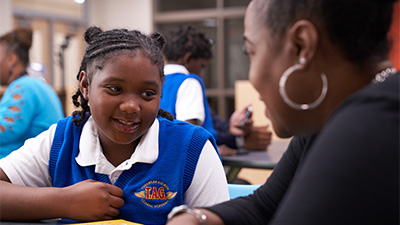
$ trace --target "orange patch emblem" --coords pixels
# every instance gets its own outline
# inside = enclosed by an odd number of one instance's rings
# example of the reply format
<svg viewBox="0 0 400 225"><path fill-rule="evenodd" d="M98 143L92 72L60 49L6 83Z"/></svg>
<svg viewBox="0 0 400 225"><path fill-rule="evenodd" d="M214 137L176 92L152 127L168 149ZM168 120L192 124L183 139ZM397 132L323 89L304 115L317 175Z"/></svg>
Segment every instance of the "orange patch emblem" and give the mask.
<svg viewBox="0 0 400 225"><path fill-rule="evenodd" d="M21 111L19 107L17 106L10 106L9 109L14 112L20 112Z"/></svg>
<svg viewBox="0 0 400 225"><path fill-rule="evenodd" d="M155 180L151 180L145 184L141 187L142 190L138 192L135 192L135 196L141 198L142 203L152 208L157 208L161 207L165 205L169 202L169 200L174 198L178 192L174 192L170 191L168 186L163 182Z"/></svg>
<svg viewBox="0 0 400 225"><path fill-rule="evenodd" d="M4 119L8 122L13 122L11 123L15 122L13 118L11 117L5 117Z"/></svg>
<svg viewBox="0 0 400 225"><path fill-rule="evenodd" d="M18 100L22 98L23 97L19 94L15 94L15 96L14 94L12 98L16 100Z"/></svg>

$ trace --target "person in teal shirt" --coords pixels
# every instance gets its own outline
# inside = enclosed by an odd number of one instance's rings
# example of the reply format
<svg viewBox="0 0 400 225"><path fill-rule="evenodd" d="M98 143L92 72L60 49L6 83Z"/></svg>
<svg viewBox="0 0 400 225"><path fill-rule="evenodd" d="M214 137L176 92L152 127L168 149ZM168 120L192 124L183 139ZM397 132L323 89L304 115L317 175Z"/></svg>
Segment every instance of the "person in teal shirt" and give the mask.
<svg viewBox="0 0 400 225"><path fill-rule="evenodd" d="M0 37L0 77L1 85L8 86L3 95L0 102L0 159L6 156L23 145L26 139L34 137L43 131L46 130L64 116L62 105L56 93L50 85L40 78L30 77L26 71L26 69L29 64L29 52L32 42L32 30L28 28L18 28Z"/></svg>

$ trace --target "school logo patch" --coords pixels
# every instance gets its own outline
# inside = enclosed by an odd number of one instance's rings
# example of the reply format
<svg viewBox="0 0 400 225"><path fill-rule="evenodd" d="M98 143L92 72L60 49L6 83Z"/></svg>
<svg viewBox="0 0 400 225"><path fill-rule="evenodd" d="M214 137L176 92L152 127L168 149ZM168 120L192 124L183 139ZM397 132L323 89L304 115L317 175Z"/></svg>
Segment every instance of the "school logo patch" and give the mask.
<svg viewBox="0 0 400 225"><path fill-rule="evenodd" d="M169 200L174 198L176 196L177 192L173 192L169 190L169 188L164 182L156 180L151 180L143 185L140 192L135 192L135 196L141 198L141 202L148 206L152 208L159 208L165 205L169 202Z"/></svg>

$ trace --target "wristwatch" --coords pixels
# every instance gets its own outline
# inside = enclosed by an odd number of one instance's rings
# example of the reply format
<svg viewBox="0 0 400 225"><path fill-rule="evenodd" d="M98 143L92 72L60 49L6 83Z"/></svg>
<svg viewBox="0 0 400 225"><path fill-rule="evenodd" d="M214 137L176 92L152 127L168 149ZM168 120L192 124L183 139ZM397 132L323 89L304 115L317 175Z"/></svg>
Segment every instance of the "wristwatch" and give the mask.
<svg viewBox="0 0 400 225"><path fill-rule="evenodd" d="M201 225L207 225L207 218L205 214L200 210L192 208L190 208L186 205L182 205L174 207L168 215L167 217L169 221L170 220L174 217L183 213L187 212L193 215L199 220L200 224Z"/></svg>
<svg viewBox="0 0 400 225"><path fill-rule="evenodd" d="M236 145L238 149L243 147L244 145L245 140L243 136L237 136L235 137Z"/></svg>

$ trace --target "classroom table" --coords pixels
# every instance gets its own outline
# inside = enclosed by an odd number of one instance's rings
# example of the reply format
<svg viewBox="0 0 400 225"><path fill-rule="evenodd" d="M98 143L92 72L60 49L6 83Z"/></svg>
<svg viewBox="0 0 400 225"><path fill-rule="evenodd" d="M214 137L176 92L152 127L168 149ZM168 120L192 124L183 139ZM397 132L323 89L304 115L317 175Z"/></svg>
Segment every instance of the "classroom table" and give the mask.
<svg viewBox="0 0 400 225"><path fill-rule="evenodd" d="M267 169L272 170L280 159L286 150L288 145L289 145L290 139L282 139L278 140L273 140L266 150L250 151L252 150L240 149L237 155L231 156L222 156L222 162L225 167L229 167L227 173L227 177L228 183L232 183L236 178L242 168Z"/></svg>
<svg viewBox="0 0 400 225"><path fill-rule="evenodd" d="M0 221L0 225L57 225L66 224L59 219L48 219L50 220L32 221ZM141 224L128 221L121 219L117 219L113 220L105 220L101 221L89 222L75 223L75 225L141 225Z"/></svg>

